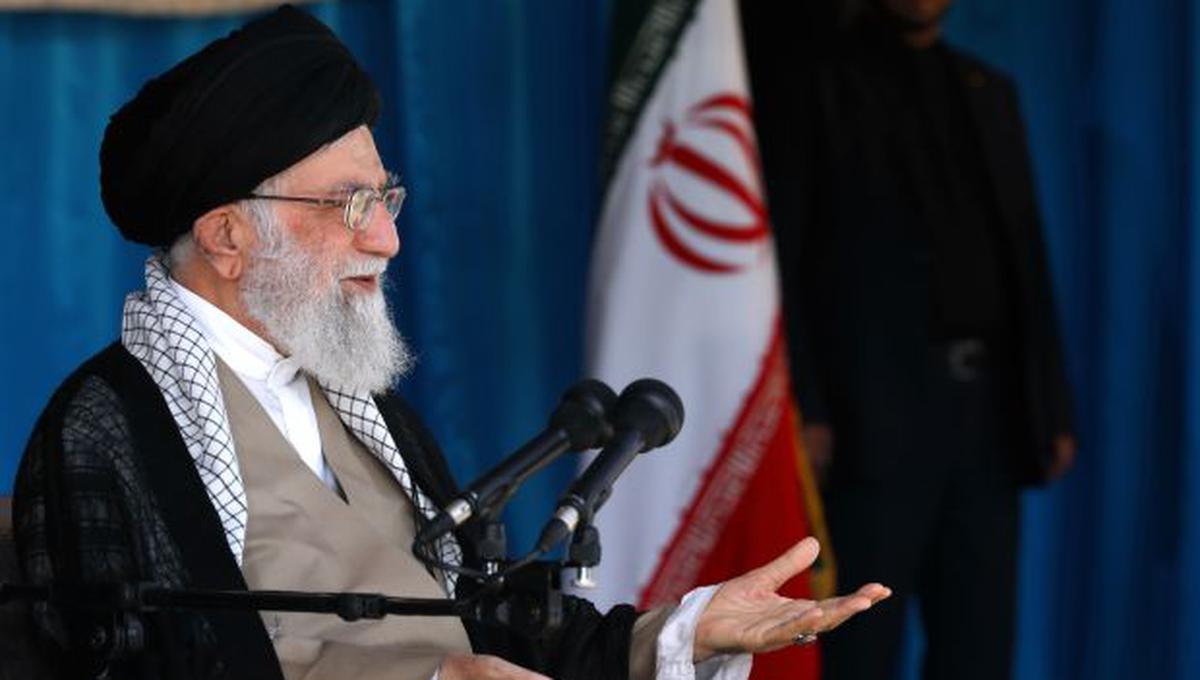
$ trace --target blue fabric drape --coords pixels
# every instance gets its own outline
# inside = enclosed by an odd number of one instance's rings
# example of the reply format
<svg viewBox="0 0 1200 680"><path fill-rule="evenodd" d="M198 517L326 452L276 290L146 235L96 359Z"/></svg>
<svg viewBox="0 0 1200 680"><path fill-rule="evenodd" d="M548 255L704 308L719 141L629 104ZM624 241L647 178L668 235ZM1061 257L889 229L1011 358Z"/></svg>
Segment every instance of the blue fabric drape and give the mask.
<svg viewBox="0 0 1200 680"><path fill-rule="evenodd" d="M1200 678L1200 589L1188 577L1200 573L1200 250L1197 238L1200 89L1196 83L1200 20L1196 1L1062 0L963 0L950 16L950 38L1014 75L1022 93L1077 407L1081 447L1078 467L1064 482L1025 497L1016 678ZM383 91L386 106L376 134L385 161L401 172L412 193L400 222L403 250L394 267L392 295L401 327L419 353L420 363L402 388L424 414L462 480L468 480L540 429L562 390L579 375L586 255L591 234L606 41L605 3L346 0L312 7L350 43ZM0 299L0 374L6 389L0 416L0 493L8 490L27 432L52 389L71 368L118 334L121 294L138 286L144 250L121 243L99 205L96 154L106 117L148 77L241 21L240 17L194 20L149 20L83 15L5 14L0 16ZM566 463L535 479L513 506L511 549L524 548L570 472Z"/></svg>

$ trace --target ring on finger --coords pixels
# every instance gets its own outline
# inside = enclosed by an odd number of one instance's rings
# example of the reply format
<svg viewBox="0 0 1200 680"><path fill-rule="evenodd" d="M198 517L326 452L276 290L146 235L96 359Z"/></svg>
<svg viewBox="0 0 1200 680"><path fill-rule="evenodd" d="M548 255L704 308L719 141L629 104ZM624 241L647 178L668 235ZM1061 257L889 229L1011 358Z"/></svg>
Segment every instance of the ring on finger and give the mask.
<svg viewBox="0 0 1200 680"><path fill-rule="evenodd" d="M818 634L811 632L800 633L792 637L792 644L798 646L806 646L811 644L818 639Z"/></svg>

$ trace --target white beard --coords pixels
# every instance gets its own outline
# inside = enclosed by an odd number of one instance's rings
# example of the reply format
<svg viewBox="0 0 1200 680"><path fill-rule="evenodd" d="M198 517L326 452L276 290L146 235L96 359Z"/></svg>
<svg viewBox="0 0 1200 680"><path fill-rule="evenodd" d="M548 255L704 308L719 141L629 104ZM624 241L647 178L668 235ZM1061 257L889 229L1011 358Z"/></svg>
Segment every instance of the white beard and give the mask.
<svg viewBox="0 0 1200 680"><path fill-rule="evenodd" d="M412 366L412 356L392 322L381 287L370 293L345 293L339 280L348 276L379 275L381 284L388 260L376 257L365 257L333 267L334 271L326 275L322 260L301 247L282 229L277 243L266 243L255 253L242 281L241 292L248 314L260 323L282 352L294 358L302 369L314 376L321 383L344 390L384 392Z"/></svg>

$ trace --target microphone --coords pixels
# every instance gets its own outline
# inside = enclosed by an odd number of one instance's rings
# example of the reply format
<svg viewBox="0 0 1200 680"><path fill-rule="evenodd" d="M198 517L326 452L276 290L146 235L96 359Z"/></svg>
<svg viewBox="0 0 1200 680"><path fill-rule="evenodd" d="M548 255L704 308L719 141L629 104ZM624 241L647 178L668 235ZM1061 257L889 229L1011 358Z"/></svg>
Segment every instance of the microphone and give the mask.
<svg viewBox="0 0 1200 680"><path fill-rule="evenodd" d="M612 423L615 431L611 440L561 498L553 517L544 527L537 544L537 551L544 553L575 530L582 520L589 520L610 496L613 484L637 454L669 443L680 431L685 417L682 402L673 389L661 381L646 378L633 382L621 393L613 412Z"/></svg>
<svg viewBox="0 0 1200 680"><path fill-rule="evenodd" d="M474 483L447 505L416 537L416 543L427 543L459 526L478 513L496 510L508 500L520 484L568 450L585 450L603 446L613 434L607 416L618 399L612 389L599 380L585 379L568 389L550 418L548 427Z"/></svg>

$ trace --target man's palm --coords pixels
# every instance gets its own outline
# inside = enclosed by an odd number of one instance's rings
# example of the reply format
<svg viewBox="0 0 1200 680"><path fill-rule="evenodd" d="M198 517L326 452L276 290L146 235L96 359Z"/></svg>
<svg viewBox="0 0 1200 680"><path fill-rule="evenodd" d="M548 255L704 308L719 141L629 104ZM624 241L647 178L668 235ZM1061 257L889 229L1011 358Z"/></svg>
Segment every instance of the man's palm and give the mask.
<svg viewBox="0 0 1200 680"><path fill-rule="evenodd" d="M697 662L715 654L741 652L766 652L791 644L797 635L827 631L890 595L892 591L877 583L865 585L853 594L817 601L785 598L776 592L784 583L810 566L819 552L819 544L811 537L803 540L772 562L722 584L701 616L696 631L693 656Z"/></svg>

